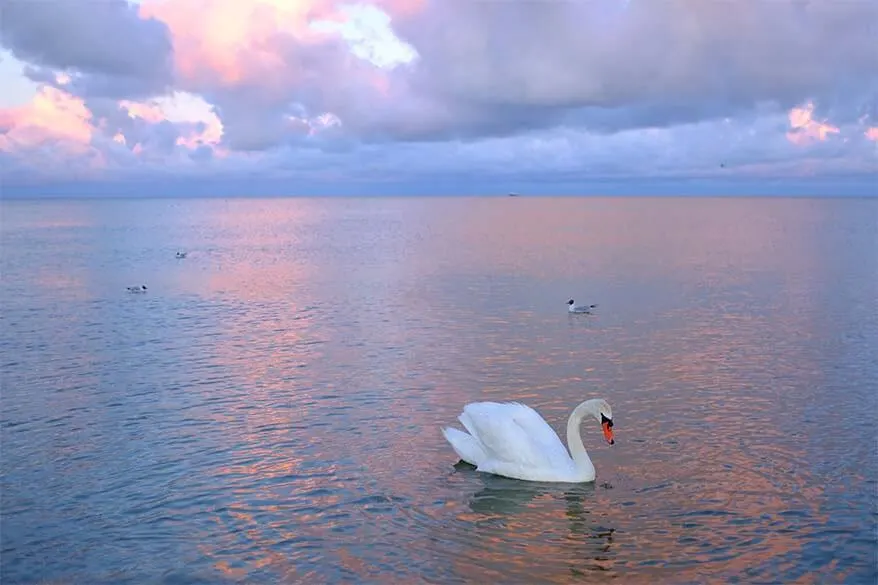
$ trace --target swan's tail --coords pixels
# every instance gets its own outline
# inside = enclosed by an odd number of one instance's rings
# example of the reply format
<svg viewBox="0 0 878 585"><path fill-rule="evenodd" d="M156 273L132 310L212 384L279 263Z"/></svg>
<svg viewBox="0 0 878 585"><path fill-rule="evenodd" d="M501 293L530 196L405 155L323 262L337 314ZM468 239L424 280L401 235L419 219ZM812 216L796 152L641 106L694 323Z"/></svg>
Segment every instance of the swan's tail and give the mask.
<svg viewBox="0 0 878 585"><path fill-rule="evenodd" d="M480 463L486 460L487 456L484 450L478 441L471 435L456 429L450 427L446 427L442 429L443 434L461 460L478 467Z"/></svg>

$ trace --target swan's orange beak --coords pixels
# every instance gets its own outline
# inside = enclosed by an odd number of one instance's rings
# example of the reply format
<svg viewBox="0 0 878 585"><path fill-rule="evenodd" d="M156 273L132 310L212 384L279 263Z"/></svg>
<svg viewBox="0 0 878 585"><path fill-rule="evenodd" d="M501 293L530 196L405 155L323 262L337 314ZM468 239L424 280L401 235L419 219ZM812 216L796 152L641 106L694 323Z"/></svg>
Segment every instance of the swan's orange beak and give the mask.
<svg viewBox="0 0 878 585"><path fill-rule="evenodd" d="M604 436L609 445L614 445L614 435L612 427L612 421L604 420L602 423L602 427Z"/></svg>

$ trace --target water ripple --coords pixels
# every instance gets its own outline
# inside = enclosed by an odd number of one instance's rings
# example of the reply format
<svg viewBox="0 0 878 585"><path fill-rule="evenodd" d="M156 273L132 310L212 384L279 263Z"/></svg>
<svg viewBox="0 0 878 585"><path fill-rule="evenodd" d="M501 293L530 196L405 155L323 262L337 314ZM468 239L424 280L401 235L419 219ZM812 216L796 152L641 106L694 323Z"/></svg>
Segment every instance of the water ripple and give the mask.
<svg viewBox="0 0 878 585"><path fill-rule="evenodd" d="M2 354L0 582L11 583L525 582L530 583L872 583L876 581L876 402L878 318L872 309L878 275L863 251L875 249L875 233L863 227L875 210L858 202L728 200L673 202L582 200L526 201L323 200L44 203L37 209L3 202L4 242L22 253L2 260L0 350ZM599 478L588 485L532 484L488 476L455 461L440 432L469 400L520 399L536 407L561 434L572 405L597 394L612 401L618 443L605 446L596 423L581 429ZM595 316L567 316L562 302L579 290L601 300ZM149 296L119 293L142 277L150 280ZM178 246L192 251L185 263L169 261Z"/></svg>

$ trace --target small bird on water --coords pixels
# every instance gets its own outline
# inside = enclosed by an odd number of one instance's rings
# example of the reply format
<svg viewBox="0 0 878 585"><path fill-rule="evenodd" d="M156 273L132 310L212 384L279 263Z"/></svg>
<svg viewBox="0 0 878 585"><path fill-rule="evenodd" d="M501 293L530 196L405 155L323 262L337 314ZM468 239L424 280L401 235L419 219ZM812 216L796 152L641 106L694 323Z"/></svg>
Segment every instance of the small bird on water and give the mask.
<svg viewBox="0 0 878 585"><path fill-rule="evenodd" d="M576 305L574 300L570 299L566 304L568 305L568 313L591 313L591 310L597 307L597 304L583 305Z"/></svg>

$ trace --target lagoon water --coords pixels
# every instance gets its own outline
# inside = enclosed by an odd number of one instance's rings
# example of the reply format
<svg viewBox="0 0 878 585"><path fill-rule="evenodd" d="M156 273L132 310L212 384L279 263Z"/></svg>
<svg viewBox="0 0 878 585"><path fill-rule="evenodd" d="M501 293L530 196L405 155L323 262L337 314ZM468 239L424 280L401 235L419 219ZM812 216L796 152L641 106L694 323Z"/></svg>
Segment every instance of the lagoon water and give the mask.
<svg viewBox="0 0 878 585"><path fill-rule="evenodd" d="M175 199L2 201L2 216L2 413L2 502L0 583L18 583L515 583L875 583L878 578L878 200L831 199L500 198ZM562 436L570 408L589 397L604 397L614 406L616 445L604 444L597 422L583 425L583 438L597 469L597 482L583 485L533 484L484 475L459 463L440 433L470 400L519 400L536 407ZM567 315L565 301L599 303L595 315ZM127 294L125 287L146 283L147 294Z"/></svg>

